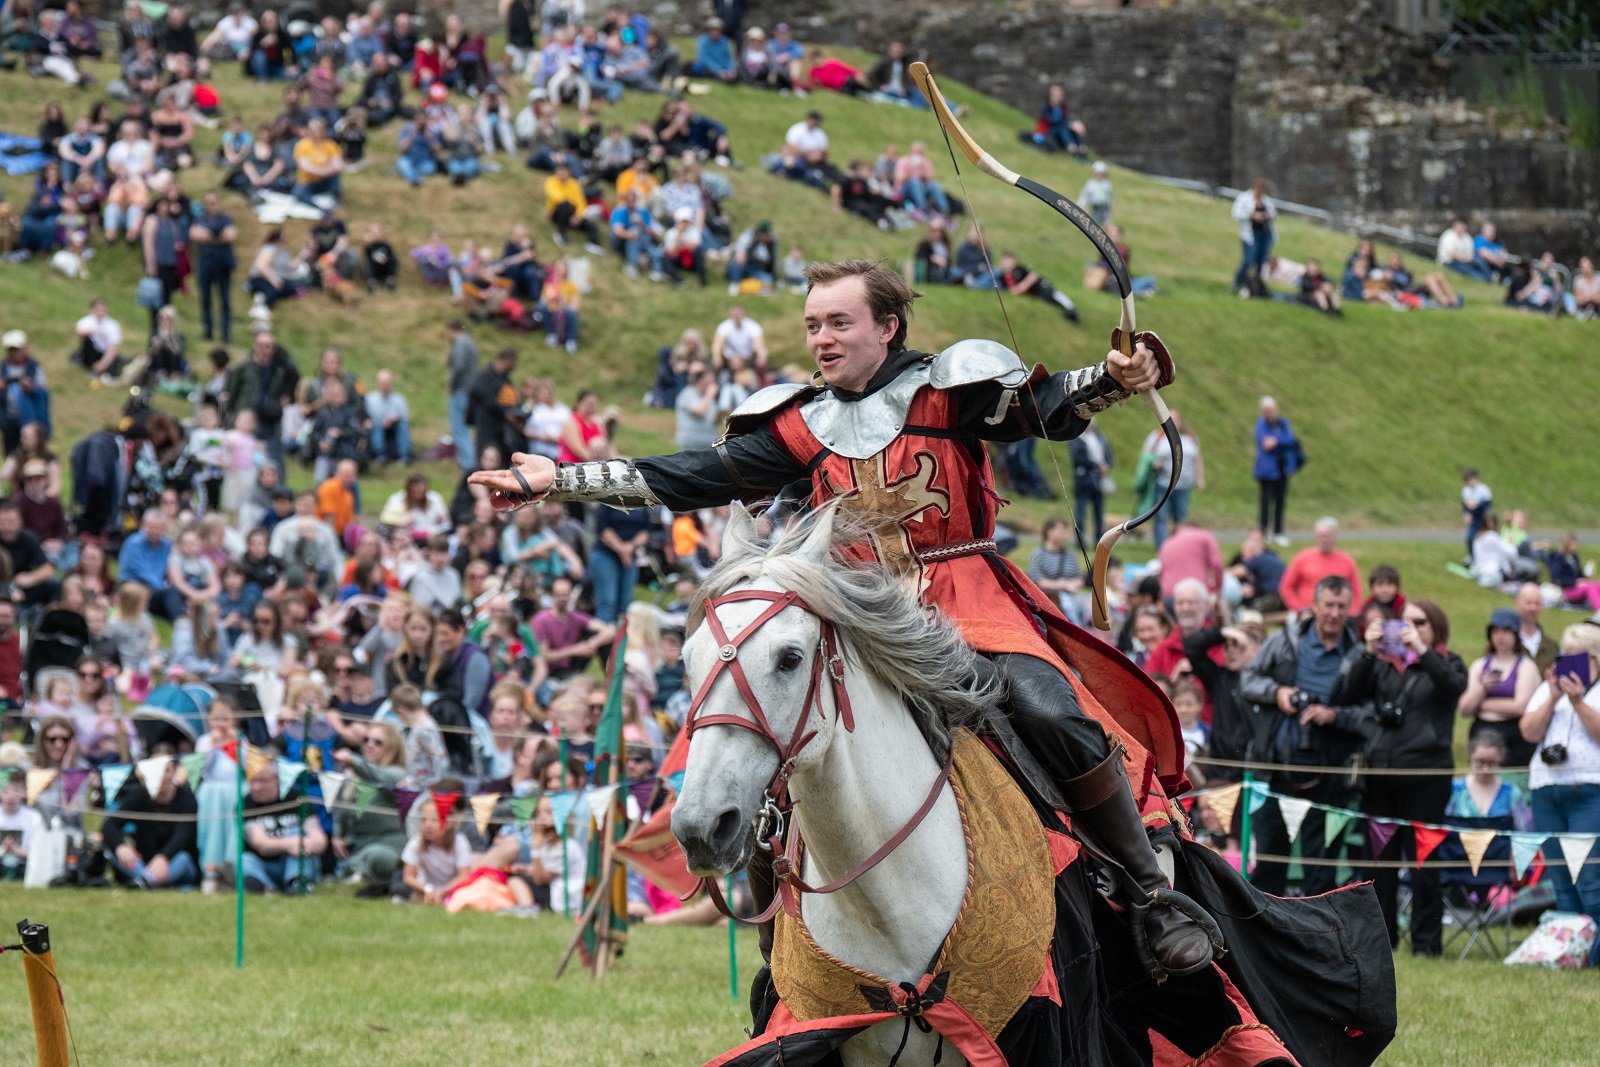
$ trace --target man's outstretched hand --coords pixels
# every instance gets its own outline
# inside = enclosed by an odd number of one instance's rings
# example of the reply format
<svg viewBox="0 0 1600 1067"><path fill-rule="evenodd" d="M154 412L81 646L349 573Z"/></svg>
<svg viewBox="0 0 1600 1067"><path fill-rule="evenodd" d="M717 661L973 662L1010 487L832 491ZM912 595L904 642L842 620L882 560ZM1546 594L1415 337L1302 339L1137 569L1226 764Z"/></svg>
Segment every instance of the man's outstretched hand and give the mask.
<svg viewBox="0 0 1600 1067"><path fill-rule="evenodd" d="M541 498L550 490L556 471L556 464L546 456L516 453L512 457L512 464L526 482L526 489L511 469L477 471L469 476L469 483L482 486L489 490L491 503L495 510L511 510Z"/></svg>
<svg viewBox="0 0 1600 1067"><path fill-rule="evenodd" d="M1132 392L1139 392L1155 386L1160 378L1161 370L1154 353L1142 342L1137 342L1131 356L1112 349L1107 355L1107 367L1111 376L1118 384Z"/></svg>

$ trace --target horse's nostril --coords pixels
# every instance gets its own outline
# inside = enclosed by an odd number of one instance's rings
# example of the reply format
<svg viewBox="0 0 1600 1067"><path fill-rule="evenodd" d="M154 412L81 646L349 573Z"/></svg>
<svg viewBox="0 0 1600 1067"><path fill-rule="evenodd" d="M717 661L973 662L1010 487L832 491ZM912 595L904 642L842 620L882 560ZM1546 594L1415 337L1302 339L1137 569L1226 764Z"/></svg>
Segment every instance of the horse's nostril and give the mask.
<svg viewBox="0 0 1600 1067"><path fill-rule="evenodd" d="M728 808L717 817L711 838L713 846L719 851L730 850L736 846L742 829L742 821L738 808Z"/></svg>

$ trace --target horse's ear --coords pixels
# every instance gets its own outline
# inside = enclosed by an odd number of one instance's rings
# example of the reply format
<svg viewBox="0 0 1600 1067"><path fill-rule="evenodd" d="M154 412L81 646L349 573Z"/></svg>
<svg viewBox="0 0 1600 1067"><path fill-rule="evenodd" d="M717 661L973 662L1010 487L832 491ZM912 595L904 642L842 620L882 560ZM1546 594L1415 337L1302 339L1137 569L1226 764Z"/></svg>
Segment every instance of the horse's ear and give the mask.
<svg viewBox="0 0 1600 1067"><path fill-rule="evenodd" d="M761 547L761 538L755 521L748 509L736 503L730 510L729 522L724 532L723 542L723 553L725 557L734 558L745 556L759 551Z"/></svg>
<svg viewBox="0 0 1600 1067"><path fill-rule="evenodd" d="M828 506L814 513L812 528L805 541L796 555L819 567L827 564L833 545L834 528L838 510L836 506Z"/></svg>

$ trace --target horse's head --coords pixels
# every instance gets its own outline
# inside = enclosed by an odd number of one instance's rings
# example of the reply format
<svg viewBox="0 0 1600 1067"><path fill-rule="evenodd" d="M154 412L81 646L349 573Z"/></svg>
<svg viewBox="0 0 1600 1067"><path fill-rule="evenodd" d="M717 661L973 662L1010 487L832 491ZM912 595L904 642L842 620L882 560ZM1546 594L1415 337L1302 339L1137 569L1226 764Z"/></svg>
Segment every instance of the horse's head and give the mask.
<svg viewBox="0 0 1600 1067"><path fill-rule="evenodd" d="M751 516L736 507L724 540L724 565L733 581L703 603L706 618L683 647L688 689L695 697L686 728L693 729L682 792L673 810L672 827L693 874L721 876L743 868L758 845L754 824L772 796L783 794L789 774L813 764L826 750L837 722L834 700L828 697L839 663L822 664L825 623L805 605L805 592L755 562L765 553ZM828 566L834 515L829 509L813 525L803 544L777 570L788 577Z"/></svg>

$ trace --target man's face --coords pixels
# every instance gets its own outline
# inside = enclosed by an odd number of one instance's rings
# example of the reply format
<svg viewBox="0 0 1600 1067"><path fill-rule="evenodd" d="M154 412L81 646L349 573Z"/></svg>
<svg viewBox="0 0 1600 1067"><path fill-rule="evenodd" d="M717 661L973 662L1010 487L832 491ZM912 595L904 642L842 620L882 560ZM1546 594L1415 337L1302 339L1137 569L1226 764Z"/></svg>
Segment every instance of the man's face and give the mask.
<svg viewBox="0 0 1600 1067"><path fill-rule="evenodd" d="M15 540L21 529L21 521L19 512L11 509L0 510L0 537L7 541Z"/></svg>
<svg viewBox="0 0 1600 1067"><path fill-rule="evenodd" d="M166 516L156 513L145 518L143 525L143 531L148 541L157 542L164 540L167 528Z"/></svg>
<svg viewBox="0 0 1600 1067"><path fill-rule="evenodd" d="M1315 528L1314 535L1317 548L1324 553L1331 552L1335 549L1337 541L1337 531L1334 527L1324 524L1320 524Z"/></svg>
<svg viewBox="0 0 1600 1067"><path fill-rule="evenodd" d="M435 641L443 655L451 655L460 648L465 633L443 622L435 626Z"/></svg>
<svg viewBox="0 0 1600 1067"><path fill-rule="evenodd" d="M1541 595L1537 586L1530 583L1520 587L1515 597L1515 609L1526 626L1530 628L1538 626L1543 604Z"/></svg>
<svg viewBox="0 0 1600 1067"><path fill-rule="evenodd" d="M1327 640L1333 640L1338 638L1348 620L1351 607L1352 596L1351 592L1335 593L1328 590L1317 594L1313 604L1313 611L1316 631L1319 636Z"/></svg>
<svg viewBox="0 0 1600 1067"><path fill-rule="evenodd" d="M348 459L340 462L336 468L336 472L340 482L348 488L353 488L358 481L359 471L358 465Z"/></svg>
<svg viewBox="0 0 1600 1067"><path fill-rule="evenodd" d="M1174 593L1174 609L1181 629L1186 633L1196 630L1204 623L1206 612L1205 600L1201 593L1188 585Z"/></svg>
<svg viewBox="0 0 1600 1067"><path fill-rule="evenodd" d="M316 509L316 499L314 495L307 493L302 493L295 498L295 508L296 514L302 517L311 517L315 515Z"/></svg>
<svg viewBox="0 0 1600 1067"><path fill-rule="evenodd" d="M807 347L828 385L851 390L862 389L885 360L889 343L898 327L898 321L893 315L882 325L874 320L866 296L864 282L856 276L812 288L807 297L805 313Z"/></svg>
<svg viewBox="0 0 1600 1067"><path fill-rule="evenodd" d="M270 363L275 347L275 337L269 333L262 333L255 338L252 348L252 356L257 363L264 365Z"/></svg>

